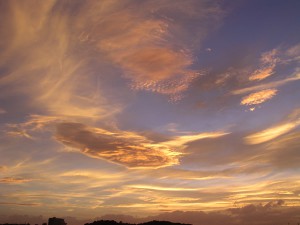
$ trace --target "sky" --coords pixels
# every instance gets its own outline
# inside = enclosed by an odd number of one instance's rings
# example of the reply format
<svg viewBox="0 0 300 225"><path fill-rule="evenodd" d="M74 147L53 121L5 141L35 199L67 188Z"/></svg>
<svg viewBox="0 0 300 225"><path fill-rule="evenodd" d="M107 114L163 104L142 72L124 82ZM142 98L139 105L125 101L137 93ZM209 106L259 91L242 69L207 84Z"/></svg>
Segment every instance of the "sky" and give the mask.
<svg viewBox="0 0 300 225"><path fill-rule="evenodd" d="M36 1L32 0L0 1L0 222L26 222L39 223L51 216L66 218L69 225L74 225L97 218L107 218L132 222L149 219L159 219L198 224L283 224L300 222L300 17L300 0L230 0L90 0L86 1L54 0Z"/></svg>

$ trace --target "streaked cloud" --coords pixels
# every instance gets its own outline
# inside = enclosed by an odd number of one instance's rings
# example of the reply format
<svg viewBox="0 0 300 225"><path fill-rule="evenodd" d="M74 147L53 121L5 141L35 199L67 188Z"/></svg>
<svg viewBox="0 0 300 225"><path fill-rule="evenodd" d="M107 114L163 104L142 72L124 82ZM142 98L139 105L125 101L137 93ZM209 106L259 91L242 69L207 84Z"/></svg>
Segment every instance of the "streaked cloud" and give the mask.
<svg viewBox="0 0 300 225"><path fill-rule="evenodd" d="M194 224L207 223L217 225L226 223L259 225L256 219L270 225L275 220L283 224L285 218L292 218L290 222L296 223L300 199L299 164L300 156L299 65L298 21L294 23L290 19L299 17L292 3L282 3L289 13L288 17L272 17L282 11L279 3L270 8L258 1L237 3L214 0L134 0L70 1L66 0L24 1L12 1L0 2L0 175L0 223L29 221L33 224L42 224L47 217L75 216L80 219L113 214L145 215L145 218L129 218L139 220L161 219ZM250 16L263 6L267 8L261 17L254 18ZM289 24L271 30L265 29L269 19L272 24ZM69 224L79 225L91 222L67 218ZM36 218L24 215L44 215ZM258 106L267 103L264 108Z"/></svg>
<svg viewBox="0 0 300 225"><path fill-rule="evenodd" d="M244 97L241 101L241 105L257 105L262 103L266 101L271 99L272 98L276 95L277 91L276 89L267 89L265 90L264 90L250 94L249 95Z"/></svg>
<svg viewBox="0 0 300 225"><path fill-rule="evenodd" d="M259 69L255 70L250 76L249 79L250 81L259 80L259 81L264 79L270 76L274 73L274 69L279 60L278 56L277 58L278 50L275 49L271 50L271 51L263 53L260 59L261 64Z"/></svg>
<svg viewBox="0 0 300 225"><path fill-rule="evenodd" d="M288 119L284 122L266 129L250 135L246 137L245 136L245 141L249 144L258 144L266 142L274 139L278 137L291 131L300 125L299 112L299 110L295 110L295 112L290 115Z"/></svg>
<svg viewBox="0 0 300 225"><path fill-rule="evenodd" d="M288 57L289 60L287 61L299 61L300 59L300 45L299 43L287 49L285 53Z"/></svg>
<svg viewBox="0 0 300 225"><path fill-rule="evenodd" d="M255 71L249 78L249 80L253 81L254 80L262 80L272 75L273 73L274 67L276 66L272 66L264 68L263 68Z"/></svg>
<svg viewBox="0 0 300 225"><path fill-rule="evenodd" d="M100 158L131 167L155 167L168 166L178 164L178 158L181 153L169 148L168 146L151 143L151 141L144 137L132 132L124 132L120 131L112 132L102 129L89 127L82 124L74 123L62 123L57 125L56 139L66 145L77 148L83 153L91 157Z"/></svg>
<svg viewBox="0 0 300 225"><path fill-rule="evenodd" d="M183 188L177 187L165 187L159 186L143 185L131 185L127 187L131 188L142 189L146 189L162 191L196 191L199 189L195 188L191 188L181 187Z"/></svg>
<svg viewBox="0 0 300 225"><path fill-rule="evenodd" d="M36 203L23 203L9 202L0 202L0 205L10 205L25 206L39 206L42 204Z"/></svg>
<svg viewBox="0 0 300 225"><path fill-rule="evenodd" d="M24 137L29 139L33 139L33 138L25 129L21 129L17 127L13 127L15 128L10 128L10 130L5 133L10 136L20 137Z"/></svg>
<svg viewBox="0 0 300 225"><path fill-rule="evenodd" d="M245 139L247 143L252 144L258 144L269 141L278 137L290 131L295 128L298 124L300 122L295 122L297 123L288 123L276 126L248 136Z"/></svg>
<svg viewBox="0 0 300 225"><path fill-rule="evenodd" d="M269 89L276 88L291 82L294 81L300 80L300 74L296 73L296 74L287 78L280 80L267 83L263 84L257 85L250 87L239 89L232 91L232 94L237 95L243 94L255 91L257 91L265 89Z"/></svg>
<svg viewBox="0 0 300 225"><path fill-rule="evenodd" d="M21 178L15 177L3 177L5 178L0 178L0 183L14 184L18 184L30 182L32 180L30 179Z"/></svg>
<svg viewBox="0 0 300 225"><path fill-rule="evenodd" d="M143 136L133 132L116 130L117 131L110 131L98 128L89 127L79 123L58 123L55 138L60 142L68 146L79 149L82 153L91 157L105 159L115 163L121 164L130 167L161 167L175 165L179 163L179 158L183 153L182 151L186 143L205 138L215 138L227 134L222 132L212 133L207 133L183 136L176 137L169 141L156 143Z"/></svg>
<svg viewBox="0 0 300 225"><path fill-rule="evenodd" d="M22 2L9 2L4 5L7 9L5 14L10 14L14 19L6 19L10 40L6 40L9 44L0 55L1 62L5 65L7 72L0 77L1 94L7 96L17 94L24 95L30 99L31 106L36 107L50 115L92 117L98 117L106 114L104 99L99 92L99 87L94 81L95 75L86 76L82 75L89 73L87 67L90 62L80 54L71 54L74 43L69 42L70 38L78 35L78 31L70 32L67 25L70 21L69 15L62 16L58 12L52 13L53 7L63 7L68 4L65 2L47 1L36 3L39 10L38 14L33 8ZM115 110L111 107L111 112Z"/></svg>

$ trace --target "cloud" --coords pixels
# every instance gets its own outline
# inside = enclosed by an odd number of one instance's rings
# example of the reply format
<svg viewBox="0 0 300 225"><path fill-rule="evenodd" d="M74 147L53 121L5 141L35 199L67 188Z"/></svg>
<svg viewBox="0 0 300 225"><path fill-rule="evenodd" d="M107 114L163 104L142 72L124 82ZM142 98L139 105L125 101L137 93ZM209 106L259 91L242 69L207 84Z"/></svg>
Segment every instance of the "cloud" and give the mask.
<svg viewBox="0 0 300 225"><path fill-rule="evenodd" d="M293 81L296 81L300 79L300 74L295 73L297 74L294 75L289 77L278 81L274 81L269 83L262 84L250 87L239 89L232 91L232 94L237 95L243 94L255 91L257 91L265 89L277 88L278 87L284 85Z"/></svg>
<svg viewBox="0 0 300 225"><path fill-rule="evenodd" d="M249 95L244 97L241 101L241 105L255 105L260 104L272 98L276 95L277 91L276 89L267 89L265 90L264 90L250 94Z"/></svg>
<svg viewBox="0 0 300 225"><path fill-rule="evenodd" d="M273 73L273 69L274 71L275 66L268 66L270 67L266 67L261 69L256 70L249 78L249 80L253 81L254 80L262 80L272 75Z"/></svg>
<svg viewBox="0 0 300 225"><path fill-rule="evenodd" d="M7 202L0 202L0 205L10 205L25 206L39 206L42 204L36 203L21 203Z"/></svg>
<svg viewBox="0 0 300 225"><path fill-rule="evenodd" d="M12 126L13 125L9 126L8 131L6 133L7 135L15 137L24 137L30 139L34 139L28 132L26 129L22 129L20 126L16 125Z"/></svg>
<svg viewBox="0 0 300 225"><path fill-rule="evenodd" d="M290 131L296 127L299 123L300 121L296 123L288 123L272 127L254 134L250 135L245 138L246 142L250 144L258 144L272 140Z"/></svg>
<svg viewBox="0 0 300 225"><path fill-rule="evenodd" d="M300 144L299 141L300 135L299 131L293 131L272 140L274 141L267 143L269 144L265 147L266 151L265 157L273 167L279 170L286 169L294 169L298 168L298 163L300 159L300 154L298 150L300 148Z"/></svg>
<svg viewBox="0 0 300 225"><path fill-rule="evenodd" d="M31 179L20 178L16 177L3 177L5 178L0 178L0 183L14 184L18 184L25 183L32 181Z"/></svg>
<svg viewBox="0 0 300 225"><path fill-rule="evenodd" d="M106 51L110 58L124 69L124 76L132 80L132 87L139 89L143 89L166 94L176 93L182 91L174 84L168 89L161 84L173 78L179 82L183 77L196 76L195 72L189 72L185 68L192 64L192 60L190 56L182 51L176 50L163 41L167 31L167 22L147 18L146 15L134 15L134 13L124 9L114 13L113 17L105 18L100 26L104 27L98 37L99 41L98 46L102 51ZM191 79L190 77L187 81Z"/></svg>
<svg viewBox="0 0 300 225"><path fill-rule="evenodd" d="M91 157L100 158L131 167L157 167L173 165L178 163L178 157L180 153L174 151L166 146L160 146L152 143L144 137L131 132L111 132L101 129L88 127L82 124L74 123L62 123L57 125L56 139L66 145L80 149L82 153Z"/></svg>
<svg viewBox="0 0 300 225"><path fill-rule="evenodd" d="M79 149L82 153L91 157L103 159L130 167L161 167L175 165L179 163L179 157L184 153L180 152L184 149L186 143L205 138L215 138L226 134L221 132L190 135L176 137L168 141L155 143L145 137L133 132L116 130L118 131L110 131L98 128L91 127L78 123L66 123L58 123L55 138L60 142L66 145Z"/></svg>
<svg viewBox="0 0 300 225"><path fill-rule="evenodd" d="M130 56L126 55L122 61L123 65L128 71L127 75L132 81L131 87L138 90L146 90L163 94L177 96L181 98L179 94L188 89L190 84L199 74L199 73L185 69L188 66L192 64L190 59L184 53L176 52L170 49L154 47L150 48L149 47L133 52Z"/></svg>
<svg viewBox="0 0 300 225"><path fill-rule="evenodd" d="M49 219L42 216L38 216L28 215L20 214L20 215L15 212L14 214L10 215L0 215L0 222L4 224L5 223L17 224L21 224L25 222L27 222L31 224L41 224L47 221ZM19 203L11 203L12 205L15 204L17 205ZM29 204L28 206L30 206Z"/></svg>
<svg viewBox="0 0 300 225"><path fill-rule="evenodd" d="M36 7L40 9L38 13L34 7L30 7L22 2L8 2L2 5L5 10L2 10L4 14L5 31L1 30L1 34L7 34L8 38L3 38L3 50L0 55L2 69L5 64L5 73L2 73L0 78L1 94L8 98L13 95L23 96L27 107L37 109L47 115L70 116L90 118L99 118L115 112L119 110L119 106L109 104L111 108L108 112L106 109L107 103L100 89L100 83L97 75L91 70L96 70L99 65L104 73L107 69L99 59L96 66L92 62L91 58L87 56L87 46L83 47L78 39L81 31L73 16L67 2L49 1L38 2ZM72 31L70 27L74 28Z"/></svg>
<svg viewBox="0 0 300 225"><path fill-rule="evenodd" d="M112 16L102 18L101 22L97 26L102 29L91 35L97 40L97 46L100 51L104 51L113 62L122 68L124 76L131 81L130 85L133 89L150 91L171 96L173 101L181 98L184 91L187 90L191 83L200 73L189 68L193 65L193 53L185 37L189 35L196 36L191 39L197 38L201 41L202 37L195 37L200 33L204 37L208 33L210 29L206 24L211 24L211 28L216 25L223 14L218 5L213 3L189 1L184 4L180 2L165 1L164 3L144 2L139 5L138 11L133 4L129 4L131 8L120 8L116 10L112 10ZM193 22L198 21L202 25L197 26L196 30L189 30L184 24L178 25L183 22ZM196 13L192 6L200 5L204 10ZM165 12L168 16L164 18L156 19L152 16L155 14L163 15ZM180 21L176 18L180 15L184 19Z"/></svg>
<svg viewBox="0 0 300 225"><path fill-rule="evenodd" d="M266 52L262 54L260 60L261 64L260 68L253 72L254 73L250 75L249 79L250 81L259 80L259 81L264 79L272 75L276 66L276 64L280 61L278 57L277 58L278 51L277 49L273 49L273 50Z"/></svg>
<svg viewBox="0 0 300 225"><path fill-rule="evenodd" d="M288 58L293 60L298 61L300 60L300 45L299 43L295 45L286 50L285 54L286 54Z"/></svg>
<svg viewBox="0 0 300 225"><path fill-rule="evenodd" d="M1 108L0 109L0 114L4 114L7 113L6 110L5 110Z"/></svg>
<svg viewBox="0 0 300 225"><path fill-rule="evenodd" d="M150 190L167 191L196 191L200 189L195 188L191 188L181 187L183 188L177 187L166 187L150 185L130 185L128 186L129 188Z"/></svg>
<svg viewBox="0 0 300 225"><path fill-rule="evenodd" d="M21 123L15 124L6 124L6 126L5 131L6 135L14 137L22 137L27 138L33 140L35 139L35 134L38 132L45 131L49 131L51 127L52 126L58 122L64 120L60 117L54 116L31 115L29 116L28 116L26 121Z"/></svg>
<svg viewBox="0 0 300 225"><path fill-rule="evenodd" d="M249 135L243 139L249 144L258 144L266 142L274 139L291 131L300 125L299 110L295 110L289 117L286 121L279 124L266 129L253 134Z"/></svg>

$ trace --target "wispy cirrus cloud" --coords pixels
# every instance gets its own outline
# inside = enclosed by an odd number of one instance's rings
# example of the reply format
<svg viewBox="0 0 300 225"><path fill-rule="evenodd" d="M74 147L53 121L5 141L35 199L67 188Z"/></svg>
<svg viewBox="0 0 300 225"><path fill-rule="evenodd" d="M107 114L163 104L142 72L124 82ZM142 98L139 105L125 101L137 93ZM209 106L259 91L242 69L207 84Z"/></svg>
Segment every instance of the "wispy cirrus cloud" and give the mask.
<svg viewBox="0 0 300 225"><path fill-rule="evenodd" d="M38 203L24 203L10 202L0 202L0 205L10 205L25 206L39 206L42 204Z"/></svg>
<svg viewBox="0 0 300 225"><path fill-rule="evenodd" d="M287 123L269 128L260 132L250 135L245 138L246 142L250 144L258 144L266 142L274 139L290 131L296 127L299 123L299 121L298 121L294 123Z"/></svg>
<svg viewBox="0 0 300 225"><path fill-rule="evenodd" d="M273 49L272 51L266 52L262 54L260 60L261 64L259 69L256 70L250 75L249 80L252 81L257 80L259 81L265 79L270 76L274 73L274 69L276 65L279 61L279 58L277 57L278 51L277 49Z"/></svg>
<svg viewBox="0 0 300 225"><path fill-rule="evenodd" d="M251 144L258 144L266 142L274 139L291 131L300 125L299 110L295 110L288 118L287 120L279 124L266 129L253 134L249 135L245 138L246 143Z"/></svg>
<svg viewBox="0 0 300 225"><path fill-rule="evenodd" d="M3 9L4 19L6 26L1 28L1 33L7 33L3 39L2 43L5 43L5 49L0 53L1 65L5 65L6 74L1 74L0 80L1 92L3 96L19 95L23 95L30 99L29 105L38 109L49 115L91 117L93 118L102 116L106 113L104 99L99 93L99 86L94 81L95 77L87 67L90 63L89 59L82 57L85 53L83 52L74 53L74 47L78 41L79 30L70 31L67 24L70 22L70 16L66 14L63 17L58 11L54 12L54 8L59 7L63 8L67 6L66 2L47 1L37 3L39 12L22 2L8 2L3 5ZM75 37L72 42L70 37ZM89 74L87 77L83 74Z"/></svg>
<svg viewBox="0 0 300 225"><path fill-rule="evenodd" d="M26 183L32 181L32 179L29 179L17 177L3 177L5 178L0 178L0 183L13 184L17 184Z"/></svg>
<svg viewBox="0 0 300 225"><path fill-rule="evenodd" d="M299 61L300 59L300 45L299 43L291 47L286 50L285 54L288 58L288 61Z"/></svg>
<svg viewBox="0 0 300 225"><path fill-rule="evenodd" d="M271 82L263 84L261 84L245 88L234 90L233 89L232 94L237 95L248 93L253 91L257 91L265 89L269 89L276 88L291 82L294 81L300 80L300 74L296 73L295 75L285 78L281 80Z"/></svg>

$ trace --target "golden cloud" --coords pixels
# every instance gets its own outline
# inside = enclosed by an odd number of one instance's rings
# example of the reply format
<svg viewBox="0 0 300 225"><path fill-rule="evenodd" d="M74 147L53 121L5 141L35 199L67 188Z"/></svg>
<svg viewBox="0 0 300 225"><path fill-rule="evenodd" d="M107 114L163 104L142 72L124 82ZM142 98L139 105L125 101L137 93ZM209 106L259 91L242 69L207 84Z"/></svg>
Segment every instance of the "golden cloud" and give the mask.
<svg viewBox="0 0 300 225"><path fill-rule="evenodd" d="M114 19L105 20L103 25L106 29L101 29L100 39L98 45L99 49L106 52L110 58L124 70L124 76L132 81L131 86L134 89L138 89L151 91L169 95L180 93L187 89L192 80L199 74L186 68L192 64L192 57L188 54L184 53L182 49L175 49L164 41L164 38L167 34L167 25L164 21L153 20L141 17L134 18L130 15L121 12L114 15Z"/></svg>
<svg viewBox="0 0 300 225"><path fill-rule="evenodd" d="M260 104L272 98L276 95L277 91L276 89L268 89L264 90L250 94L242 99L241 104L242 105L255 105Z"/></svg>
<svg viewBox="0 0 300 225"><path fill-rule="evenodd" d="M123 131L118 130L114 132L98 128L91 127L78 123L67 123L58 123L55 137L58 141L66 145L80 150L85 155L95 158L99 158L130 167L153 167L155 168L175 165L179 163L179 157L183 154L181 151L185 146L189 142L205 138L215 138L227 134L222 132L198 134L180 137L176 137L169 141L155 143L145 137L133 132Z"/></svg>
<svg viewBox="0 0 300 225"><path fill-rule="evenodd" d="M261 63L261 68L257 70L251 75L250 74L249 80L253 81L254 80L262 80L270 76L275 72L273 71L276 66L276 65L279 60L278 56L277 58L278 51L275 49L272 50L264 53L263 53L260 59Z"/></svg>
<svg viewBox="0 0 300 225"><path fill-rule="evenodd" d="M29 206L41 206L41 203L24 203L10 202L0 202L0 205L11 205L24 206L28 207Z"/></svg>
<svg viewBox="0 0 300 225"><path fill-rule="evenodd" d="M273 73L273 69L274 71L275 66L272 66L268 67L261 69L255 71L249 78L249 80L253 81L254 80L262 80L272 75Z"/></svg>
<svg viewBox="0 0 300 225"><path fill-rule="evenodd" d="M189 188L185 186L183 187L171 187L151 185L140 185L137 184L133 185L127 185L128 188L140 189L144 189L160 191L185 191L183 192L192 191L196 191L203 190L200 188Z"/></svg>
<svg viewBox="0 0 300 225"><path fill-rule="evenodd" d="M296 127L297 125L297 123L286 123L288 124L284 124L273 127L262 131L248 136L245 139L248 144L258 144L272 140L290 131Z"/></svg>
<svg viewBox="0 0 300 225"><path fill-rule="evenodd" d="M239 89L232 91L232 94L237 95L243 94L255 91L259 91L265 89L271 89L276 88L278 87L294 81L300 80L300 73L295 73L295 74L291 76L281 80L276 81L263 84L253 86L245 88Z"/></svg>
<svg viewBox="0 0 300 225"><path fill-rule="evenodd" d="M89 61L86 57L81 57L87 52L83 51L74 51L79 41L75 37L80 34L80 30L75 29L79 27L69 14L63 10L58 10L53 13L53 8L68 8L67 2L49 1L36 2L35 6L40 9L37 12L35 7L31 7L27 3L11 1L5 4L6 7L7 21L3 21L7 25L6 30L10 39L5 41L5 48L0 54L1 64L5 65L7 69L7 73L0 78L1 93L6 95L12 93L25 94L30 100L30 105L38 108L52 115L91 117L100 117L100 115L106 115L105 104L105 100L101 94L95 81L95 75L91 74L90 69L88 69ZM69 23L73 23L74 31L69 29Z"/></svg>
<svg viewBox="0 0 300 225"><path fill-rule="evenodd" d="M12 177L5 177L0 179L0 183L14 184L18 184L25 183L32 181L31 179L20 178Z"/></svg>
<svg viewBox="0 0 300 225"><path fill-rule="evenodd" d="M244 138L247 144L258 144L266 142L274 139L278 137L291 131L300 125L299 112L299 110L295 110L288 118L286 121L278 125L273 126L264 130L250 135Z"/></svg>

